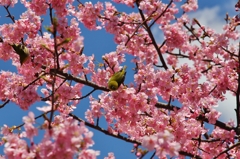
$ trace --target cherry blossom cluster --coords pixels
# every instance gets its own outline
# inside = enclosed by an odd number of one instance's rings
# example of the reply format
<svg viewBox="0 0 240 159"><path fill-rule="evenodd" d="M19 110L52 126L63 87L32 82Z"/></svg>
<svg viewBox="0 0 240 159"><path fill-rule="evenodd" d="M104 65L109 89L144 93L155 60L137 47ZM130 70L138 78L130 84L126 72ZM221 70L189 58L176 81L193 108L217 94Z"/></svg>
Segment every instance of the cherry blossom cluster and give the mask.
<svg viewBox="0 0 240 159"><path fill-rule="evenodd" d="M174 141L174 137L169 131L165 130L164 132L160 132L154 135L148 136L144 136L143 138L142 145L150 150L156 149L156 155L160 158L165 157L167 153L168 154L172 156L174 156L178 155L178 152L180 148L180 144L172 141Z"/></svg>
<svg viewBox="0 0 240 159"><path fill-rule="evenodd" d="M7 158L63 158L73 158L77 154L77 158L80 159L86 158L93 159L99 155L99 151L95 151L91 149L89 149L94 143L92 139L93 133L87 129L83 123L79 123L75 120L73 118L62 115L56 116L54 121L51 125L51 129L48 131L48 122L46 121L41 125L42 129L46 129L45 133L42 140L39 144L34 143L34 139L38 134L39 130L35 126L35 119L34 115L31 111L28 116L23 117L24 127L25 130L18 134L12 132L12 129L6 126L2 127L1 134L4 135L3 140L5 142L4 147L4 152ZM31 144L29 145L24 138L27 138L31 140Z"/></svg>
<svg viewBox="0 0 240 159"><path fill-rule="evenodd" d="M36 91L36 86L33 85L29 86L27 90L23 90L26 85L27 87L27 83L25 81L24 76L19 75L11 72L6 72L2 71L0 75L1 81L0 87L1 89L1 93L0 98L3 102L4 101L10 100L20 106L21 109L26 110L35 102L40 100L39 97L39 96Z"/></svg>
<svg viewBox="0 0 240 159"><path fill-rule="evenodd" d="M36 107L43 114L39 116L44 119L40 126L36 124L37 117L31 112L23 120L24 124L19 126L10 126L4 125L1 130L2 143L6 158L66 158L93 159L101 153L90 148L95 143L92 139L93 134L85 126L89 126L110 136L136 144L136 157L143 157L147 153L151 152L159 158L178 156L180 158L187 156L199 158L220 158L235 157L239 155L238 143L235 139L239 137L239 125L230 121L226 123L219 121L221 113L215 109L219 102L226 99L225 93L230 92L238 98L240 94L239 65L239 47L238 43L239 35L237 28L239 24L237 17L226 17L226 22L221 33L202 25L200 21L188 18L188 13L198 9L197 0L188 0L184 3L180 0L170 0L166 2L158 0L113 0L113 2L84 2L69 0L60 1L56 0L34 0L30 1L20 0L22 4L26 9L17 20L10 11L18 1L0 0L0 4L5 10L12 23L0 25L0 59L5 61L10 60L17 70L16 72L0 71L0 99L4 103L1 107L8 106L9 101L15 103L23 110L27 110L36 102L45 103ZM113 40L116 44L116 49L102 54L101 59L96 59L98 51L90 55L83 50L87 47L94 47L84 44L81 25L90 30L103 30L113 35ZM132 63L127 71L127 77L132 77L132 82L125 82L115 91L111 91L107 88L109 78L115 73L122 69L124 64ZM29 57L22 65L19 60L19 56L12 48L11 44L22 44L29 50ZM82 99L89 99L88 108L85 114L85 120L74 116L75 108L81 109ZM134 9L131 13L118 11L118 2ZM240 124L240 104L236 103L237 124ZM45 132L41 141L37 143L35 139L40 133L40 128ZM107 124L107 130L100 127L99 120L104 120ZM85 86L93 89L87 95L83 90ZM114 154L110 151L106 159L115 159ZM160 41L158 35L154 33L154 29L161 33L163 37ZM207 124L215 125L212 131L208 128ZM181 106L174 105L174 101L180 102ZM49 17L49 21L43 21L45 16ZM98 90L97 96L91 94ZM145 149L140 151L140 145ZM239 3L234 7L239 8ZM19 131L22 126L24 131ZM46 26L45 22L50 22ZM30 140L30 144L26 141Z"/></svg>

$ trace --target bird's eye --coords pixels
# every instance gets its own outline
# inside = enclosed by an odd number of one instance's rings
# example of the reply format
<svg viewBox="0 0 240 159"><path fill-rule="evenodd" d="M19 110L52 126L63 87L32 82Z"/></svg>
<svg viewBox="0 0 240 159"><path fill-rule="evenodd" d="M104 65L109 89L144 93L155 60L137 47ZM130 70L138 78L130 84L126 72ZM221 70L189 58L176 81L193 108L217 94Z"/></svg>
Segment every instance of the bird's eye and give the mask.
<svg viewBox="0 0 240 159"><path fill-rule="evenodd" d="M112 91L113 90L116 90L116 87L115 86L111 86Z"/></svg>

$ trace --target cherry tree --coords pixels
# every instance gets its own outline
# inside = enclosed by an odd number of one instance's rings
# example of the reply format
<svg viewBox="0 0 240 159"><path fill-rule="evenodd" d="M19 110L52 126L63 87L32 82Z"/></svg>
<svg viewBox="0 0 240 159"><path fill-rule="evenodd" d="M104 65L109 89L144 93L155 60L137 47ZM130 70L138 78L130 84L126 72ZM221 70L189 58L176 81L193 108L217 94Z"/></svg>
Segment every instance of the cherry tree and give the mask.
<svg viewBox="0 0 240 159"><path fill-rule="evenodd" d="M14 103L24 110L28 110L35 102L42 102L36 109L42 114L37 116L34 112L29 111L28 116L23 116L21 125L3 125L1 129L1 145L4 149L3 158L67 158L94 159L102 152L92 149L94 142L92 138L93 132L88 129L91 128L108 136L131 143L133 147L132 152L139 158L144 158L148 153L152 157L160 158L175 157L183 158L187 156L195 158L237 158L240 154L239 145L240 123L240 73L239 68L240 54L237 28L239 24L239 16L231 17L226 15L222 33L218 33L212 28L204 27L198 19L189 17L189 12L195 12L198 8L197 0L164 0L117 0L102 2L82 2L78 0L33 0L29 1L23 0L0 0L1 12L5 11L11 23L0 25L0 60L11 60L13 66L17 68L16 72L0 71L0 90L1 108L8 107L9 103ZM83 49L92 46L84 45L80 24L90 30L104 30L113 35L116 49L102 55L101 61L96 60L96 54L88 55ZM236 99L236 123L229 121L225 123L219 120L221 113L214 107L226 98L226 92L230 92ZM127 76L132 76L132 81L122 83L116 91L110 91L108 87L108 81L112 75L122 69L125 64L128 68ZM80 118L76 113L75 108L81 109L82 99L89 99L88 108L85 112L85 118ZM15 18L10 10L16 9L16 3L21 3L26 9L21 15L19 19ZM153 28L157 28L163 34L162 42L157 42L156 37L153 32ZM122 4L133 10L129 13L118 11L116 6ZM39 135L39 131L45 131L40 143L35 143L34 139ZM114 159L114 152L110 152L104 159ZM101 124L101 120L107 123L106 130ZM45 16L50 19L49 24L45 25ZM83 88L90 88L88 93L84 93ZM235 5L236 11L240 6L240 1ZM181 102L181 106L176 106L175 101ZM213 129L206 128L209 124L213 125ZM183 58L188 63L182 63ZM97 96L92 95L97 92Z"/></svg>

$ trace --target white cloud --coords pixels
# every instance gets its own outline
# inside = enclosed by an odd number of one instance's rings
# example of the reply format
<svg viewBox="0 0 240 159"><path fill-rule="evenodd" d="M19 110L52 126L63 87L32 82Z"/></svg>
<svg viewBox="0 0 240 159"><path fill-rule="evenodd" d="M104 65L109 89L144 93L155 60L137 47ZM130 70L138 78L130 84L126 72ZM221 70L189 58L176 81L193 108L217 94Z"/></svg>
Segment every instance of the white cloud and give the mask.
<svg viewBox="0 0 240 159"><path fill-rule="evenodd" d="M216 6L212 8L205 8L192 13L188 16L192 19L192 18L196 18L200 23L202 25L206 27L213 28L217 33L222 32L222 27L224 24L225 23L224 18L223 16L220 16L220 7L218 6Z"/></svg>
<svg viewBox="0 0 240 159"><path fill-rule="evenodd" d="M236 113L234 109L236 108L236 97L234 96L229 92L228 92L225 94L226 100L222 101L224 102L219 102L219 107L217 107L217 110L221 112L222 114L220 118L220 120L225 122L231 120L231 119L235 121L235 125L236 123Z"/></svg>

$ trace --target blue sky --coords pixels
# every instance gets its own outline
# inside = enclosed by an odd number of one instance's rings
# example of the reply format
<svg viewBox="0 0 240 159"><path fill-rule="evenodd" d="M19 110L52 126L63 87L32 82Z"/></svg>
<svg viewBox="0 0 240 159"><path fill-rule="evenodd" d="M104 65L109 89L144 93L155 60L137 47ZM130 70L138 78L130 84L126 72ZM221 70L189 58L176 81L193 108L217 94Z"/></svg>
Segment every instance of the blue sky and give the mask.
<svg viewBox="0 0 240 159"><path fill-rule="evenodd" d="M237 14L234 9L234 6L237 0L199 0L199 10L190 16L197 18L202 23L210 27L215 28L219 31L221 31L221 27L224 23L224 16L227 11L230 16ZM116 46L113 40L113 35L107 33L103 30L97 31L90 31L86 29L83 25L80 25L82 34L84 37L84 54L89 55L95 54L96 59L100 62L102 62L102 55L110 52L115 50ZM94 132L94 138L95 144L93 147L94 150L100 150L101 155L97 158L102 158L107 156L108 152L114 152L116 158L136 158L135 155L130 152L133 147L133 145L120 140L105 135L89 128L91 130ZM39 115L41 113L36 110L36 106L41 106L46 104L38 102L31 106L29 111L23 111L17 106L13 103L7 104L4 108L0 109L0 126L6 124L10 126L22 124L22 117L28 114L28 112L33 111L35 115ZM226 112L225 116L220 117L222 120L226 121L235 116L234 112L230 111L229 106L227 110L225 105L231 105L234 109L235 100L232 100L230 93L228 96L228 100L222 103L220 103L219 110ZM84 119L84 114L85 110L89 107L89 99L85 99L81 101L77 109L74 113ZM129 65L128 66L126 82L124 83L130 83L133 79L133 71L130 62L130 56L127 56L127 60L125 64ZM11 61L4 61L0 60L0 70L11 71L16 71L15 67L11 66ZM0 7L0 25L7 23L11 23L10 19L6 17L7 13L3 7ZM24 8L21 7L21 5L16 5L16 8L10 8L10 12L18 19ZM162 41L161 33L156 26L156 28L153 28L154 34L157 40ZM126 7L120 4L119 10L127 12L132 12L132 8ZM105 129L106 125L103 119L100 120L100 125L102 124ZM86 94L91 89L85 88L82 94ZM99 90L92 95L95 97L101 92ZM0 154L3 154L3 147L0 147ZM38 137L35 141L39 141ZM134 12L137 10L135 8Z"/></svg>

